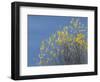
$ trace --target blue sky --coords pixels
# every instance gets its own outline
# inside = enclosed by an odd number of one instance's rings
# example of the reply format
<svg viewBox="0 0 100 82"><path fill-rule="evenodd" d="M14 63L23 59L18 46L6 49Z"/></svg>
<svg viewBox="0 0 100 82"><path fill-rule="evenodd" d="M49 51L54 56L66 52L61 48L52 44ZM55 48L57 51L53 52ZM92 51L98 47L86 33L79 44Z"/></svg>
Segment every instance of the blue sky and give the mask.
<svg viewBox="0 0 100 82"><path fill-rule="evenodd" d="M73 17L65 16L50 16L34 15L28 15L28 66L36 66L39 61L38 57L40 45L41 41L45 39L49 39L47 38L53 33L60 29L62 27L66 25L69 25L70 22ZM87 25L87 17L78 17L81 23L82 22L86 27ZM35 58L35 62L34 60Z"/></svg>

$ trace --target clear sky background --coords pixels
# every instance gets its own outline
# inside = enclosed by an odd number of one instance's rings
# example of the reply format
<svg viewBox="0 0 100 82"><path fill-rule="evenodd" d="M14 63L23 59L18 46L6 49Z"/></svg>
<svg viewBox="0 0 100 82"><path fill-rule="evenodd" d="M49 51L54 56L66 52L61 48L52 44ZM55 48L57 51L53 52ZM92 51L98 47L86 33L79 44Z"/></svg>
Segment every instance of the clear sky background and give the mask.
<svg viewBox="0 0 100 82"><path fill-rule="evenodd" d="M37 15L28 15L28 66L36 66L38 64L39 60L38 55L40 52L40 45L41 41L49 38L49 36L60 29L62 29L60 28L66 25L69 25L70 22L73 17L65 16L43 16L39 15L41 16ZM87 17L76 17L79 18L80 22L86 26L87 26Z"/></svg>

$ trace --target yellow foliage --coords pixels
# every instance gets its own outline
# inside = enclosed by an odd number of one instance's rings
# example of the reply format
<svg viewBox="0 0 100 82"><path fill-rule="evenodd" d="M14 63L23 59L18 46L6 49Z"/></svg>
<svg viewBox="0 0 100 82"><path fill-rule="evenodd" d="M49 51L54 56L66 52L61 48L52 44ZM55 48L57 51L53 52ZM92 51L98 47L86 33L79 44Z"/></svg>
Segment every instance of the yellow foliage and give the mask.
<svg viewBox="0 0 100 82"><path fill-rule="evenodd" d="M67 31L63 32L64 31L59 31L57 32L58 38L56 41L57 44L60 45L61 45L67 42L71 42L72 40L72 36L71 38Z"/></svg>
<svg viewBox="0 0 100 82"><path fill-rule="evenodd" d="M57 33L59 38L66 38L68 34L68 32L58 31Z"/></svg>
<svg viewBox="0 0 100 82"><path fill-rule="evenodd" d="M56 40L56 42L58 45L62 45L62 40L58 40L60 39Z"/></svg>
<svg viewBox="0 0 100 82"><path fill-rule="evenodd" d="M81 33L77 34L77 35L75 39L75 42L81 45L84 45L85 44L84 35Z"/></svg>
<svg viewBox="0 0 100 82"><path fill-rule="evenodd" d="M80 33L76 35L78 36L77 37L82 39L83 37L84 39L84 34Z"/></svg>
<svg viewBox="0 0 100 82"><path fill-rule="evenodd" d="M67 41L68 32L66 31L67 32L59 31L57 32L58 38L56 41L58 45L61 45Z"/></svg>
<svg viewBox="0 0 100 82"><path fill-rule="evenodd" d="M67 39L68 42L71 42L72 40L71 36L70 38L69 36Z"/></svg>

